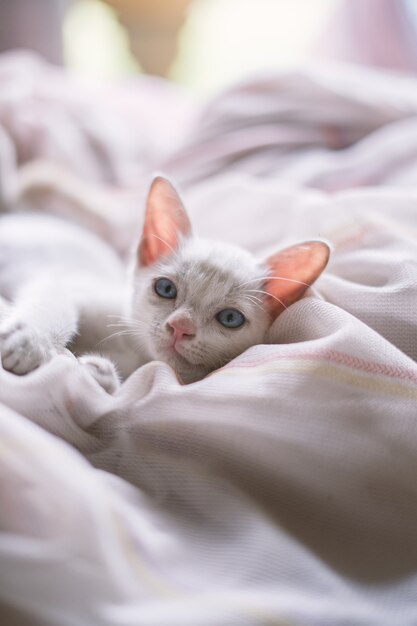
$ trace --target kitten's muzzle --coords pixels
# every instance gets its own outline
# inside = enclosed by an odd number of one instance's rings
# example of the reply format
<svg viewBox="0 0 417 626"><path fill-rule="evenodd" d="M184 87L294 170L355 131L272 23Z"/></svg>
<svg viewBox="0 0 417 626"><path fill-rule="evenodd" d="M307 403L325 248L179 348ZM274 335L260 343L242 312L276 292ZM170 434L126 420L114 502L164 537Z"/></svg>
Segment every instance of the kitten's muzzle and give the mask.
<svg viewBox="0 0 417 626"><path fill-rule="evenodd" d="M167 326L169 330L172 334L172 347L175 347L176 343L184 339L192 339L195 335L195 327L190 315L186 313L172 315L167 321Z"/></svg>

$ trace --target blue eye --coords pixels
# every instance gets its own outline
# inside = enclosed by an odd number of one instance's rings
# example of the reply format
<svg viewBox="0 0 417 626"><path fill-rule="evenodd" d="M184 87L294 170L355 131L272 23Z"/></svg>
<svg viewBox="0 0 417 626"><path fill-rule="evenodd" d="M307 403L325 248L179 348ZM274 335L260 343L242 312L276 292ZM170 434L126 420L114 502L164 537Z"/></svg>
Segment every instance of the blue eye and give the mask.
<svg viewBox="0 0 417 626"><path fill-rule="evenodd" d="M172 299L176 298L177 294L177 289L173 282L167 278L160 278L155 281L154 288L156 294L163 298Z"/></svg>
<svg viewBox="0 0 417 626"><path fill-rule="evenodd" d="M239 311L235 309L225 309L217 313L215 317L218 322L227 328L238 328L242 326L246 321L244 315Z"/></svg>

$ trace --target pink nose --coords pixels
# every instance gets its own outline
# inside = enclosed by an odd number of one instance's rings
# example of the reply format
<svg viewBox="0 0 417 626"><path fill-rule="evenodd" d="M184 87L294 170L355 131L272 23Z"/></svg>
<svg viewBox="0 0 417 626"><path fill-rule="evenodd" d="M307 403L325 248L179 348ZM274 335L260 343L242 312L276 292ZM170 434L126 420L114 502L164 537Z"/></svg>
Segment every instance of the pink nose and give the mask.
<svg viewBox="0 0 417 626"><path fill-rule="evenodd" d="M184 337L190 337L194 336L195 330L194 326L191 320L187 317L183 317L179 318L173 318L172 320L168 320L167 324L173 331L173 343L175 344L176 342Z"/></svg>

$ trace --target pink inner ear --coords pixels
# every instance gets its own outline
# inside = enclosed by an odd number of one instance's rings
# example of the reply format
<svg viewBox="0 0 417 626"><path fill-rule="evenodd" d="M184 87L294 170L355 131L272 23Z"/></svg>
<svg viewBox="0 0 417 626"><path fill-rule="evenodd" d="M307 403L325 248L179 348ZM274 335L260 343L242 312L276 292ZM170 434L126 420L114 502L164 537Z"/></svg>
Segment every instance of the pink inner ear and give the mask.
<svg viewBox="0 0 417 626"><path fill-rule="evenodd" d="M272 319L276 318L282 311L301 297L308 287L314 283L326 266L330 255L330 249L324 242L314 241L309 241L285 249L273 255L266 260L270 271L270 276L267 280L265 290L270 295L266 297L265 305Z"/></svg>
<svg viewBox="0 0 417 626"><path fill-rule="evenodd" d="M138 250L138 259L141 266L148 266L153 264L162 256L169 254L178 247L180 236L189 236L191 232L191 226L186 211L176 190L168 180L158 175L153 181L148 194L143 231Z"/></svg>

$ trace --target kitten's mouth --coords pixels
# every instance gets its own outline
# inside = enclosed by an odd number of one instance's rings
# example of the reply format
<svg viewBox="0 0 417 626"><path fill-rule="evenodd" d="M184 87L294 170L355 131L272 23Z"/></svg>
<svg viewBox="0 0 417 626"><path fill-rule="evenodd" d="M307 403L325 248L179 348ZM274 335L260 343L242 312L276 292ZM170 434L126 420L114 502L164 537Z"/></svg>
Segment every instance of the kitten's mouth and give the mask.
<svg viewBox="0 0 417 626"><path fill-rule="evenodd" d="M170 342L159 341L156 350L157 354L155 356L170 365L180 377L183 383L187 383L194 382L203 378L210 370L205 367L203 363L195 363L180 352L181 348L181 342Z"/></svg>
<svg viewBox="0 0 417 626"><path fill-rule="evenodd" d="M154 338L154 349L156 353L155 356L160 359L166 362L176 370L183 368L190 369L188 368L198 366L201 364L195 362L192 354L188 354L189 349L181 339L174 340L174 338L170 336L160 336Z"/></svg>
<svg viewBox="0 0 417 626"><path fill-rule="evenodd" d="M180 351L179 347L178 342L172 342L167 345L161 346L163 354L169 359L167 360L180 360L181 362L189 364L188 360Z"/></svg>
<svg viewBox="0 0 417 626"><path fill-rule="evenodd" d="M164 361L173 368L179 377L183 384L187 384L201 379L209 372L200 364L195 364L182 354L178 350L179 345L177 344L167 346L163 349L164 355Z"/></svg>

